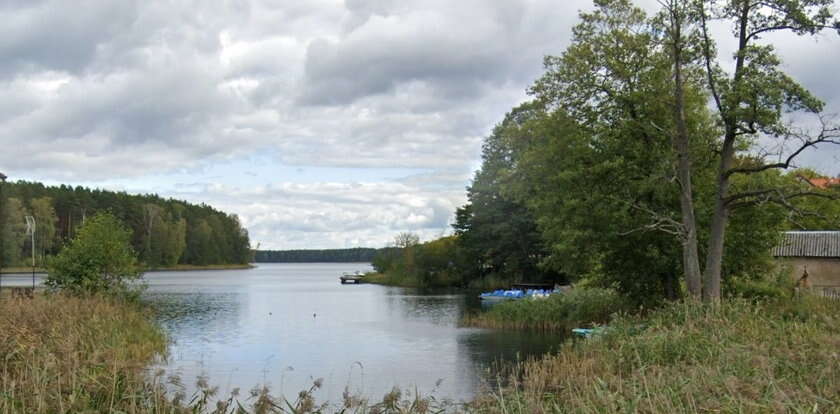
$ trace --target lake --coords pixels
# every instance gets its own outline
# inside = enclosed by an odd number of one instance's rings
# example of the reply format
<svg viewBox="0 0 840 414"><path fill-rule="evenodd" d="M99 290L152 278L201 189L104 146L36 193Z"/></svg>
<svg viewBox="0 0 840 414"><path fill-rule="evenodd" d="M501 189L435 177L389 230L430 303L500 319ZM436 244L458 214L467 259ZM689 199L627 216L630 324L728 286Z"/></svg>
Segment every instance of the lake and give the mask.
<svg viewBox="0 0 840 414"><path fill-rule="evenodd" d="M433 291L371 285L340 285L338 278L342 272L369 271L369 264L262 264L251 270L156 272L145 274L149 289L145 295L159 310L159 320L172 340L168 358L160 367L181 378L189 395L197 378L202 375L224 395L239 387L244 395L255 386L269 385L274 395L287 395L292 401L298 392L309 388L315 379L323 378L323 386L315 395L321 401L339 402L345 389L378 400L394 386L455 401L468 400L481 388L492 383L491 366L500 361L513 361L550 352L563 340L558 336L457 327L462 314L480 306L476 294L451 291ZM26 285L26 277L3 275L3 285Z"/></svg>

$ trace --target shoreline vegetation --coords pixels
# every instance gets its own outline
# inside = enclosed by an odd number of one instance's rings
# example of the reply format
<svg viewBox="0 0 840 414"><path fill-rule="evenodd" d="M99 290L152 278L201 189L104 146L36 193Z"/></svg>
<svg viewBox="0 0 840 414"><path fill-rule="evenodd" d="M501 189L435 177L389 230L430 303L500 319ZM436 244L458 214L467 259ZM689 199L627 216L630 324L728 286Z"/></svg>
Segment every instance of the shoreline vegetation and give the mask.
<svg viewBox="0 0 840 414"><path fill-rule="evenodd" d="M0 308L0 355L5 355L0 364L4 376L0 385L0 413L89 412L144 412L163 403L163 395L145 380L144 371L156 356L166 351L167 342L163 333L138 305L98 296L80 297L58 294L50 295L38 294L32 299L12 298L4 292Z"/></svg>
<svg viewBox="0 0 840 414"><path fill-rule="evenodd" d="M244 263L242 264L228 264L206 265L197 265L181 264L173 266L160 267L147 269L143 270L147 272L182 271L195 271L218 270L235 270L252 269L258 267L252 263Z"/></svg>
<svg viewBox="0 0 840 414"><path fill-rule="evenodd" d="M578 287L563 293L553 294L545 298L511 300L494 304L489 309L476 313L466 314L461 321L462 326L496 329L507 329L541 331L556 331L568 333L574 328L595 326L608 323L613 315L626 313L634 311L632 304L612 289Z"/></svg>
<svg viewBox="0 0 840 414"><path fill-rule="evenodd" d="M180 265L143 269L142 272L186 271L224 270L235 270L252 269L256 267L256 264L250 263L245 264L230 264L208 265ZM2 268L2 275L23 275L32 273L32 268L19 267ZM47 273L46 269L37 266L34 273L43 275Z"/></svg>
<svg viewBox="0 0 840 414"><path fill-rule="evenodd" d="M209 384L213 379L199 379L196 394L189 397L172 389L182 379L149 372L148 366L165 354L167 341L161 328L153 322L153 310L141 303L94 295L78 297L61 294L37 294L34 299L14 299L4 292L0 302L0 349L3 379L0 383L0 413L78 412L83 411L140 413L151 412L254 412L431 412L442 409L488 413L553 412L687 412L708 411L741 412L793 411L826 412L840 409L840 361L834 351L840 331L840 301L804 294L757 298L731 298L716 305L692 301L672 302L648 312L632 314L618 312L606 317L596 312L590 314L610 327L591 339L570 339L552 355L508 367L507 387L480 393L473 401L458 405L394 389L375 404L359 396L345 396L344 401L316 402L313 396L319 381L292 401L271 395L270 389L257 387L242 395L221 396ZM596 309L614 305L611 292L586 288L573 302ZM503 307L546 306L547 301L530 301Z"/></svg>
<svg viewBox="0 0 840 414"><path fill-rule="evenodd" d="M656 413L689 412L835 412L840 409L840 362L835 351L840 330L840 301L808 295L760 300L730 299L717 305L703 304L693 300L672 303L642 316L615 316L604 333L591 339L569 341L557 353L519 366L515 386L479 398L472 404L489 412L645 412Z"/></svg>

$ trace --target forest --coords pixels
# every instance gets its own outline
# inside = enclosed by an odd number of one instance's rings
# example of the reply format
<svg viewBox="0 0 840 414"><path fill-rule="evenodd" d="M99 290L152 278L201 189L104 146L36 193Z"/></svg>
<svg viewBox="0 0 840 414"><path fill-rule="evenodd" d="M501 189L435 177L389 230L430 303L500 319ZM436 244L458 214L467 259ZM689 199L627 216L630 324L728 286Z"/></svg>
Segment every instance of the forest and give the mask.
<svg viewBox="0 0 840 414"><path fill-rule="evenodd" d="M424 243L414 239L374 258L374 268L392 279L423 285L504 286L515 280L569 282L612 288L641 304L690 296L716 302L733 284L770 275L773 267L770 251L785 230L840 230L840 187L826 188L812 184L819 172L796 167L798 155L840 143L838 120L823 113L825 103L786 74L773 45L759 40L766 33L775 32L806 36L827 28L840 32L824 2L789 2L790 10L754 7L749 1L708 9L691 2L662 1L659 12L650 16L627 0L599 0L592 12L582 13L569 47L560 55L545 57L545 72L527 89L531 99L511 109L482 144L482 163L467 190L468 203L457 210L453 236ZM708 28L708 20L729 22L737 47L733 60L717 56L716 43Z"/></svg>
<svg viewBox="0 0 840 414"><path fill-rule="evenodd" d="M294 250L257 250L255 253L255 262L260 263L332 263L371 262L380 249L370 248L349 248L347 249L316 249Z"/></svg>
<svg viewBox="0 0 840 414"><path fill-rule="evenodd" d="M141 262L148 268L161 268L179 265L198 265L245 264L251 260L252 253L247 232L242 226L237 216L219 211L207 205L196 205L173 199L164 199L156 195L132 195L127 193L68 186L46 186L40 183L20 181L2 184L2 217L2 263L4 267L31 265L31 235L27 234L26 215L35 219L35 253L37 265L44 266L46 258L56 254L75 235L77 227L98 212L110 212L132 231L131 243Z"/></svg>

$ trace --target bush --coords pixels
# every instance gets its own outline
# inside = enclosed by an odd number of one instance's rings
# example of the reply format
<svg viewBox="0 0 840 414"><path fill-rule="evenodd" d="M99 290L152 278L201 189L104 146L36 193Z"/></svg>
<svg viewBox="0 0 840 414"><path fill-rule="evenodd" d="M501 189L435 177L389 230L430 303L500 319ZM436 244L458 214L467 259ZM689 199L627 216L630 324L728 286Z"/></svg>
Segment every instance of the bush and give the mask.
<svg viewBox="0 0 840 414"><path fill-rule="evenodd" d="M777 299L791 296L794 291L795 283L785 271L780 271L775 274L759 278L734 277L727 282L728 286L725 290L729 296L750 299Z"/></svg>
<svg viewBox="0 0 840 414"><path fill-rule="evenodd" d="M48 274L45 284L52 289L58 289L76 293L129 293L133 290L130 282L141 277L136 256L130 244L131 234L112 214L100 213L87 220L80 228L75 238L55 257L48 262Z"/></svg>

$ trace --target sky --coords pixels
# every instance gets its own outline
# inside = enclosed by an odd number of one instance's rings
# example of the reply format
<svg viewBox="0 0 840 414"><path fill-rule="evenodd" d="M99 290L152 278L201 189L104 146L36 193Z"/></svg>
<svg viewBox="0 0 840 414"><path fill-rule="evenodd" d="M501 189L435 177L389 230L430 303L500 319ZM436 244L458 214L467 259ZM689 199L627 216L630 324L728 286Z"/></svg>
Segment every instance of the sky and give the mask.
<svg viewBox="0 0 840 414"><path fill-rule="evenodd" d="M264 249L336 248L387 245L399 232L412 231L426 241L450 232L455 209L466 202L465 189L480 163L481 141L510 108L527 99L526 89L542 72L543 56L560 54L567 45L579 11L592 8L589 0L228 0L224 1L180 0L5 0L0 3L0 153L0 170L14 180L80 185L203 202L240 217L254 244ZM827 32L813 38L767 37L779 50L787 72L827 102L827 113L840 113L840 35ZM831 175L840 174L840 148L821 147L804 154L800 164ZM728 28L718 27L715 33L724 40ZM656 0L643 0L639 4L650 9ZM727 45L721 42L721 55L726 57Z"/></svg>

